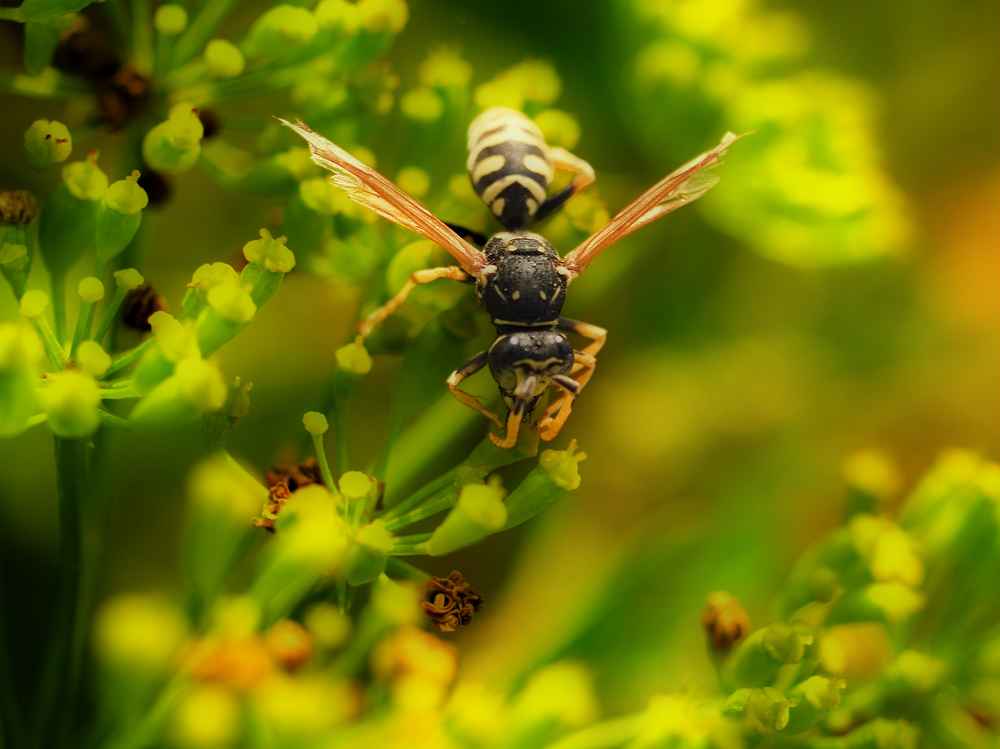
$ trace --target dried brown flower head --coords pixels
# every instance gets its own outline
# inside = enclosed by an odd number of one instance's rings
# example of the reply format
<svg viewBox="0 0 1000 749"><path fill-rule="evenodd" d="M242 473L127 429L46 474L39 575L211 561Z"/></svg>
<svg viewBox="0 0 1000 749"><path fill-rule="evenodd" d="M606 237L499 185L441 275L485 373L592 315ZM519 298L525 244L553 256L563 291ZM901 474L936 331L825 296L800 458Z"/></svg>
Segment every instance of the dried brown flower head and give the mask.
<svg viewBox="0 0 1000 749"><path fill-rule="evenodd" d="M121 311L121 321L128 328L143 332L152 330L148 320L151 315L157 311L166 310L166 303L163 297L157 293L150 285L145 284L128 292L123 301Z"/></svg>
<svg viewBox="0 0 1000 749"><path fill-rule="evenodd" d="M712 650L718 653L726 653L749 634L750 626L749 616L736 598L727 592L720 591L709 595L706 607L702 615L702 623Z"/></svg>
<svg viewBox="0 0 1000 749"><path fill-rule="evenodd" d="M461 572L453 570L447 578L433 577L428 581L422 607L440 632L454 632L461 626L467 625L482 604L482 597L465 580Z"/></svg>
<svg viewBox="0 0 1000 749"><path fill-rule="evenodd" d="M264 528L270 531L274 531L274 524L284 505L295 491L309 485L321 483L320 469L315 458L309 458L296 465L275 466L267 472L265 479L269 489L269 498L266 506L261 516L254 520L255 526Z"/></svg>
<svg viewBox="0 0 1000 749"><path fill-rule="evenodd" d="M24 225L30 223L38 215L38 203L32 193L26 190L9 190L0 192L0 224Z"/></svg>

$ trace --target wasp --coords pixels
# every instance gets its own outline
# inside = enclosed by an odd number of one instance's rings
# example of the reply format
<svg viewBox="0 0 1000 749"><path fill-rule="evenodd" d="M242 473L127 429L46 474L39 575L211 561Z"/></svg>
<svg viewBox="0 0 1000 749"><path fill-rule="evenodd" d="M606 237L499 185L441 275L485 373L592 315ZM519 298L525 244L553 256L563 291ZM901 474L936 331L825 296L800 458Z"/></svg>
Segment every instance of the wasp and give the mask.
<svg viewBox="0 0 1000 749"><path fill-rule="evenodd" d="M474 189L505 229L488 237L444 222L376 171L304 124L280 120L307 141L313 161L333 174L331 180L355 202L441 246L458 264L416 271L396 295L362 321L359 328L362 339L401 305L416 286L446 279L474 285L478 299L489 315L498 335L488 350L478 353L446 379L449 390L460 402L487 417L502 433L490 433L491 442L503 449L516 445L522 424L530 421L542 396L552 388L558 393L535 422L541 440L551 441L559 434L571 412L574 401L592 377L608 331L598 326L560 316L569 286L605 250L634 231L701 197L719 181L708 169L717 163L738 136L726 132L719 144L670 173L617 213L609 223L562 257L544 237L526 228L560 208L571 196L594 181L594 170L584 161L562 149L547 146L540 131L525 115L506 109L490 109L470 124L468 170ZM505 419L460 387L463 380L488 366L508 409ZM546 192L555 167L576 173L568 187L550 198ZM568 334L576 334L589 342L582 349L574 349Z"/></svg>

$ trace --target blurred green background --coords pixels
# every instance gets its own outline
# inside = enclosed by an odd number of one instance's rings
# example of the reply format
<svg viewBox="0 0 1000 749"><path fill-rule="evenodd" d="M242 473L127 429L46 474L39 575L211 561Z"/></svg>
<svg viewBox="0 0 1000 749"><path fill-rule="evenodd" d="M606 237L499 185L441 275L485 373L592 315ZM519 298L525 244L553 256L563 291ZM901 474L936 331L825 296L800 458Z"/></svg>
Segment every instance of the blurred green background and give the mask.
<svg viewBox="0 0 1000 749"><path fill-rule="evenodd" d="M1000 62L1000 20L995 2L778 3L755 6L729 0L714 3L418 0L388 59L406 90L428 53L446 45L473 62L476 84L529 57L551 61L564 83L558 106L574 115L583 133L574 151L595 165L601 195L612 211L721 135L767 114L812 106L820 115L789 118L790 140L830 139L832 151L856 148L864 168L842 184L818 183L776 148L765 166L734 148L717 195L635 235L607 254L574 287L565 313L611 330L598 370L564 432L588 453L582 489L542 519L435 565L435 574L457 567L484 592L487 608L459 640L467 666L488 675L559 655L582 656L596 667L599 686L612 707L635 704L653 688L695 686L711 674L696 621L706 593L724 586L745 598L754 620L766 619L768 599L799 550L839 520L843 497L842 464L857 449L882 449L897 462L903 489L946 447L957 445L1000 455ZM356 300L340 288L302 271L293 275L247 334L225 350L222 368L254 382L252 408L230 440L234 453L261 469L302 449L300 414L320 404L336 349L350 335ZM113 504L103 591L169 589L176 583L184 481L204 442L194 433L159 441L118 440L114 452ZM5 609L19 611L15 655L26 670L43 644L54 563L56 517L50 434L39 429L0 444L0 500ZM203 262L229 259L272 218L275 201L223 189L199 171L179 177L169 206L148 217L144 275L175 304L193 268ZM776 230L772 188L784 195L848 200L861 187L878 195L866 233L830 229L800 236ZM448 161L460 173L465 156L460 133L439 143L402 138L402 116L392 113L356 139L378 155L378 167L391 176L405 165ZM39 116L73 120L59 104L2 94L0 185L43 189L44 180L26 171L19 146L24 129ZM395 382L407 376L394 357L381 357L349 414L359 462L373 457L386 429L384 404ZM221 119L294 112L286 97L264 93L218 109ZM13 69L20 54L13 24L0 24L0 64ZM711 62L722 55L757 84L748 90ZM265 6L249 1L228 22L235 35ZM113 160L121 137L101 135L91 142ZM745 145L750 154L773 137L766 123ZM685 12L702 20L701 36L680 33ZM0 293L0 318L15 315L13 298ZM439 382L460 362L441 361Z"/></svg>

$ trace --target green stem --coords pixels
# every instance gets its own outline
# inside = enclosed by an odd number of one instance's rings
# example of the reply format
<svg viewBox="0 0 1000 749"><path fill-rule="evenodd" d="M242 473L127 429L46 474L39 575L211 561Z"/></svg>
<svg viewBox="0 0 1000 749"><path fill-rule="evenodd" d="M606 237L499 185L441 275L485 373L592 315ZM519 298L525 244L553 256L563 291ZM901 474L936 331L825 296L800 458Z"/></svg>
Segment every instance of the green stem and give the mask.
<svg viewBox="0 0 1000 749"><path fill-rule="evenodd" d="M214 33L221 20L226 16L234 4L236 0L208 0L178 40L174 48L172 58L173 67L177 67L201 52Z"/></svg>
<svg viewBox="0 0 1000 749"><path fill-rule="evenodd" d="M21 709L18 700L14 674L8 655L8 631L6 614L13 609L5 594L0 599L0 746L18 747L25 745L24 729ZM4 592L0 582L0 592Z"/></svg>
<svg viewBox="0 0 1000 749"><path fill-rule="evenodd" d="M48 659L42 678L37 729L39 745L46 746L51 733L59 727L55 737L64 735L75 723L78 717L78 691L84 639L77 630L82 627L92 574L86 565L89 554L84 553L83 525L82 521L88 477L87 441L55 438L55 450L59 503L60 535L58 599L55 619L56 631L48 652Z"/></svg>
<svg viewBox="0 0 1000 749"><path fill-rule="evenodd" d="M66 308L65 299L66 295L65 284L65 273L57 272L52 275L50 280L51 294L51 304L53 313L55 333L57 339L61 341L65 339L66 321Z"/></svg>
<svg viewBox="0 0 1000 749"><path fill-rule="evenodd" d="M108 370L104 375L104 379L107 379L127 368L139 359L155 342L155 338L151 337L129 350L124 352L114 359Z"/></svg>
<svg viewBox="0 0 1000 749"><path fill-rule="evenodd" d="M153 63L154 59L152 31L152 14L149 0L132 0L131 6L132 16L132 44L133 62L137 70L148 75L153 72Z"/></svg>
<svg viewBox="0 0 1000 749"><path fill-rule="evenodd" d="M387 574L394 579L404 579L413 580L419 582L426 582L431 576L419 568L398 558L389 558L387 561L386 570Z"/></svg>
<svg viewBox="0 0 1000 749"><path fill-rule="evenodd" d="M314 449L321 473L322 478L326 488L333 492L337 492L337 486L327 458L324 439L322 434L313 434L312 438Z"/></svg>
<svg viewBox="0 0 1000 749"><path fill-rule="evenodd" d="M70 349L70 358L74 356L79 345L83 340L87 340L90 336L90 332L92 328L93 315L95 305L91 302L83 302L79 311Z"/></svg>
<svg viewBox="0 0 1000 749"><path fill-rule="evenodd" d="M14 8L0 7L0 21L10 21L22 23L27 22L23 12L20 8Z"/></svg>
<svg viewBox="0 0 1000 749"><path fill-rule="evenodd" d="M440 491L430 499L409 512L398 516L392 520L386 522L386 528L392 532L414 524L440 513L454 505L458 496L457 488L449 485Z"/></svg>
<svg viewBox="0 0 1000 749"><path fill-rule="evenodd" d="M123 304L126 294L125 290L119 287L116 290L112 299L105 309L97 331L92 339L102 345L105 338L110 330L116 319L121 306Z"/></svg>
<svg viewBox="0 0 1000 749"><path fill-rule="evenodd" d="M396 505L382 515L380 519L388 523L398 518L418 506L423 502L443 489L453 482L455 473L453 469L426 484L409 497Z"/></svg>
<svg viewBox="0 0 1000 749"><path fill-rule="evenodd" d="M65 365L65 355L60 343L56 338L51 328L43 317L38 317L32 320L35 329L42 341L45 352L50 362L55 370L62 370Z"/></svg>

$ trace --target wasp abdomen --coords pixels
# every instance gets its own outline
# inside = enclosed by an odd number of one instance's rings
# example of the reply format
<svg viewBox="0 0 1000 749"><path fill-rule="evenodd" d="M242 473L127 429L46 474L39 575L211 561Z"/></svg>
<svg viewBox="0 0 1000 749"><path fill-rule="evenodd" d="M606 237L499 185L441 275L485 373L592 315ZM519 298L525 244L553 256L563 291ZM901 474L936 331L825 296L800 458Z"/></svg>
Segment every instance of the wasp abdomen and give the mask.
<svg viewBox="0 0 1000 749"><path fill-rule="evenodd" d="M505 227L513 229L522 228L529 224L546 198L548 185L554 174L542 133L532 121L522 114L511 109L493 108L479 115L471 124L468 133L469 156L467 166L474 190L488 206L493 214Z"/></svg>

